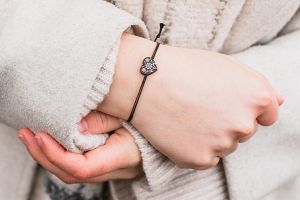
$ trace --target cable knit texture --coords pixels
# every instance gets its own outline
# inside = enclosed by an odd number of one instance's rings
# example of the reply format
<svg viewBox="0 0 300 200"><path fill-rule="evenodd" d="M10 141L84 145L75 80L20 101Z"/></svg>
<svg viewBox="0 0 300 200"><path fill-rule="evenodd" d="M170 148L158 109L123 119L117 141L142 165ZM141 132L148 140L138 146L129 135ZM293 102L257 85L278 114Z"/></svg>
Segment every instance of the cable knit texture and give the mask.
<svg viewBox="0 0 300 200"><path fill-rule="evenodd" d="M219 199L250 200L261 199L300 173L299 152L299 104L300 98L298 90L299 84L298 78L300 61L297 53L300 49L299 38L299 10L300 0L267 1L253 0L193 0L189 1L171 0L166 1L148 0L108 0L112 4L99 0L0 0L0 120L15 128L27 126L37 131L46 130L67 149L79 153L94 148L105 143L106 136L81 136L76 129L78 121L104 99L113 80L114 69L120 36L126 30L139 36L153 39L158 30L158 23L163 22L167 25L162 34L162 39L166 44L183 47L204 49L226 53L240 52L236 57L265 74L287 99L280 121L276 126L266 129L259 129L258 136L235 154L225 159L224 163L208 170L201 171L180 169L153 148L130 124L123 123L133 136L141 152L145 176L133 181L113 181L109 182L111 199L116 200L151 199L160 200ZM78 184L69 186L50 176L47 186L43 189L36 186L36 190L47 190L51 199L101 199L101 185ZM25 178L29 183L33 177L24 176L24 182L19 184L18 180L9 184L20 185L17 197L21 200L27 199L29 187L24 186ZM15 200L12 196L5 196L0 193L0 199ZM9 167L1 163L2 170L10 171ZM32 167L32 162L22 160ZM10 179L9 175L0 180ZM29 175L34 170L30 166ZM33 200L42 200L40 196ZM22 154L13 157L21 158Z"/></svg>

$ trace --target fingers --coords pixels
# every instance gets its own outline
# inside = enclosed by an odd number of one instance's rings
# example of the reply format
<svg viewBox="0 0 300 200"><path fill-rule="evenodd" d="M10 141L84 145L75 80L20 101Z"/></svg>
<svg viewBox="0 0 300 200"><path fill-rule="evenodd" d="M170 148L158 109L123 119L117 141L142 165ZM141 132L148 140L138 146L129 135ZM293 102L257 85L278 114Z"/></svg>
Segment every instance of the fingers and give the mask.
<svg viewBox="0 0 300 200"><path fill-rule="evenodd" d="M86 158L82 155L69 152L65 150L52 138L47 134L45 133L38 133L36 137L37 142L40 147L41 151L44 155L45 158L53 165L71 175L78 177L77 175L82 168L82 171L86 170L85 169Z"/></svg>
<svg viewBox="0 0 300 200"><path fill-rule="evenodd" d="M126 138L126 136L114 133L110 137L105 145L98 148L92 151L87 152L85 155L87 162L87 168L90 172L91 176L95 176L99 175L99 172L105 173L116 170L122 168L126 168L132 166L136 164L135 160L137 156L132 156L137 152L139 153L135 143L131 142L127 143L129 138ZM134 151L129 148L130 144L132 147L134 144Z"/></svg>
<svg viewBox="0 0 300 200"><path fill-rule="evenodd" d="M257 117L257 122L262 125L264 126L268 126L271 125L276 122L276 121L278 117L278 104L277 99L273 98L269 98L271 99L266 99L266 104L265 108L264 108L262 113Z"/></svg>
<svg viewBox="0 0 300 200"><path fill-rule="evenodd" d="M256 119L255 119L252 124L253 125L251 125L247 128L244 129L244 132L240 132L237 139L239 143L243 143L249 140L256 132L258 127L258 123Z"/></svg>
<svg viewBox="0 0 300 200"><path fill-rule="evenodd" d="M48 140L44 138L46 133L37 134L36 136L28 129L21 129L19 133L19 137L22 141L33 158L46 169L55 175L65 183L79 183L83 182L88 183L97 183L115 179L130 179L135 177L142 173L142 169L140 165L133 167L121 169L117 169L117 170L102 174L100 176L92 177L85 175L76 173L71 175L68 168L62 169L58 167L54 164L48 160L48 156L52 158L47 149L43 148L48 144L55 145L54 149L56 153L66 152L56 143L51 143L51 140L44 143L43 139ZM42 149L47 150L47 157ZM49 135L45 137L50 137ZM78 165L78 163L75 164Z"/></svg>
<svg viewBox="0 0 300 200"><path fill-rule="evenodd" d="M215 146L215 150L214 154L222 158L230 154L235 151L238 147L240 142L241 143L245 142L248 140L256 133L258 126L258 122L254 119L253 122L248 124L243 124L241 123L238 128L234 131L230 132L229 134L225 134L220 137L215 139L216 143L214 144Z"/></svg>
<svg viewBox="0 0 300 200"><path fill-rule="evenodd" d="M37 139L42 151L47 159L54 165L61 169L66 171L70 175L72 175L78 178L83 179L89 178L101 175L105 173L126 167L127 162L131 162L127 160L128 157L127 152L122 149L122 145L117 144L109 142L110 138L106 145L98 147L97 149L88 152L84 155L77 154L69 152L65 150L52 138L48 134L44 133L39 133Z"/></svg>
<svg viewBox="0 0 300 200"><path fill-rule="evenodd" d="M34 135L30 130L26 129L21 129L19 132L19 137L26 147L28 151L34 160L36 160L39 164L52 173L62 180L67 183L75 182L76 180L75 178L69 175L52 164L47 160L45 156L42 152L38 144L36 139L35 139Z"/></svg>
<svg viewBox="0 0 300 200"><path fill-rule="evenodd" d="M91 113L86 116L86 117L82 119L78 126L78 130L83 133L104 133L112 131L117 129L121 127L120 121L119 119L109 115L99 112L91 112Z"/></svg>

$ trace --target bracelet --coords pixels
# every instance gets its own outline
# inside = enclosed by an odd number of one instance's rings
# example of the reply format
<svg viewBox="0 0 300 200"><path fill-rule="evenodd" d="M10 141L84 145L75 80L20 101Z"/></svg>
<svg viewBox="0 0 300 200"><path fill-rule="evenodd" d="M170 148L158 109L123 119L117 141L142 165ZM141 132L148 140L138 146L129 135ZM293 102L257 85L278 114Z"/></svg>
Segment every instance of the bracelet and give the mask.
<svg viewBox="0 0 300 200"><path fill-rule="evenodd" d="M143 63L143 64L140 69L140 73L145 76L144 77L140 87L139 90L138 94L135 100L134 104L127 122L131 122L131 121L133 117L141 94L147 78L150 75L154 73L158 70L157 66L154 60L155 56L160 45L160 43L159 42L156 42L157 40L160 36L164 26L166 26L162 23L160 23L160 27L159 32L156 37L154 41L156 44L155 50L154 51L151 57L148 57L144 58Z"/></svg>

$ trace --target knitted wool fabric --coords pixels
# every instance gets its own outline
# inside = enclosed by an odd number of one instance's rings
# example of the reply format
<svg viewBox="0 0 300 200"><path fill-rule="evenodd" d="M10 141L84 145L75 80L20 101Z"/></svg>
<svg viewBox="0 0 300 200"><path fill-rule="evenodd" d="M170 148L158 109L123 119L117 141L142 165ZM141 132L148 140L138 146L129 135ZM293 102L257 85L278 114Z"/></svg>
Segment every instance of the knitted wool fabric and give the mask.
<svg viewBox="0 0 300 200"><path fill-rule="evenodd" d="M163 22L167 25L162 37L166 44L182 47L205 49L227 53L238 52L256 44L263 44L272 41L270 45L264 45L237 55L240 59L268 75L273 84L281 88L280 92L286 95L291 103L284 108L291 112L283 112L284 125L261 131L265 134L259 134L236 154L226 159L224 165L231 199L259 199L264 195L278 187L291 177L295 176L299 170L297 130L298 125L295 114L299 111L299 105L290 99L300 99L294 86L298 83L296 78L298 61L294 53L299 51L299 35L281 36L276 42L272 40L281 32L288 33L299 28L299 15L294 16L300 4L299 0L269 1L251 0L177 1L135 0L113 1L120 9L100 0L42 0L19 0L17 1L0 1L0 119L16 128L26 126L39 130L46 130L66 148L75 152L80 152L94 148L103 143L105 138L101 137L94 138L83 136L78 133L76 123L99 103L109 91L112 80L119 39L123 31L129 28L132 33L145 38L153 38L158 29L158 23ZM145 176L138 180L109 182L113 199L198 199L208 199L225 198L227 193L223 167L219 166L206 171L184 170L178 168L158 152L129 124L124 124L130 131L141 151ZM48 189L53 197L56 190L70 195L70 198L97 198L100 190L87 196L83 195L91 186L79 184L75 195L69 193L72 189L56 180L56 186L50 185ZM287 65L294 73L282 69ZM256 187L255 193L246 189ZM286 141L287 136L295 139ZM282 49L291 49L288 53ZM283 162L289 167L283 167ZM275 160L285 161L279 163ZM268 149L264 148L267 143ZM126 10L129 14L121 10Z"/></svg>

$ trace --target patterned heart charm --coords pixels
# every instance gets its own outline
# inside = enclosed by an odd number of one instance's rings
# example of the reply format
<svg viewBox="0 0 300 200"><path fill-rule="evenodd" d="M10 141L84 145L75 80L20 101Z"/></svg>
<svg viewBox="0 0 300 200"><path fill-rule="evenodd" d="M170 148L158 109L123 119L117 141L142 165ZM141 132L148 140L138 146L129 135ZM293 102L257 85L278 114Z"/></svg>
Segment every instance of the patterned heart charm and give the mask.
<svg viewBox="0 0 300 200"><path fill-rule="evenodd" d="M140 72L144 75L150 75L152 74L158 70L157 67L157 66L154 60L149 57L147 57L143 60L143 64L140 70Z"/></svg>

